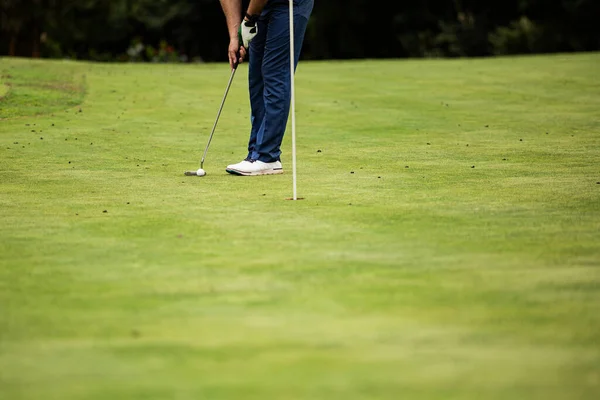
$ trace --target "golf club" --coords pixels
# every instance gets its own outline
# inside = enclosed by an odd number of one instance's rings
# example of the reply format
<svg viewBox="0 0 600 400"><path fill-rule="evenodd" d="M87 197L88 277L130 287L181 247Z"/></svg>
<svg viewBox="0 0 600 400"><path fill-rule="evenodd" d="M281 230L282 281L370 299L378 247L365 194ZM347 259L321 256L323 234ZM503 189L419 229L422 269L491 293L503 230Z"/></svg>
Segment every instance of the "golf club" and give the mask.
<svg viewBox="0 0 600 400"><path fill-rule="evenodd" d="M228 93L234 77L236 71L239 64L236 59L236 63L234 63L228 83L222 100L211 132L203 154L201 161L200 169L193 171L187 171L183 174L186 176L205 176L206 172L204 171L203 166L207 153L209 147L215 131L217 124L225 102Z"/></svg>

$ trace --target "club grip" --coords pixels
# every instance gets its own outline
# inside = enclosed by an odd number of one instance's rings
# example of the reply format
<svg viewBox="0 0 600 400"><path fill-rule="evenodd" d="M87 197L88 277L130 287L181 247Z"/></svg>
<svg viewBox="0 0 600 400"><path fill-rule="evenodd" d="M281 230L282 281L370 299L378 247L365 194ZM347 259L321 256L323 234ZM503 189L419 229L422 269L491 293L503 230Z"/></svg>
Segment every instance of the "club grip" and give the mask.
<svg viewBox="0 0 600 400"><path fill-rule="evenodd" d="M240 61L240 54L239 49L236 53L236 59L233 65L233 69L236 70L240 62L239 59Z"/></svg>

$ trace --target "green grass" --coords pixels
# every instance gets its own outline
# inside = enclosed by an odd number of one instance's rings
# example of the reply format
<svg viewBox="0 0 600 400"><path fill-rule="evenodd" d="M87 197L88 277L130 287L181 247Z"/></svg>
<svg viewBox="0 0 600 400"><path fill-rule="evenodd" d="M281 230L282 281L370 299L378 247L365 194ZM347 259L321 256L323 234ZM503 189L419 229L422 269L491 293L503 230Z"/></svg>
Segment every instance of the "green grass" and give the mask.
<svg viewBox="0 0 600 400"><path fill-rule="evenodd" d="M61 111L68 107L72 107L81 103L85 92L85 75L77 64L65 62L61 63L54 63L52 69L45 63L22 63L8 62L5 58L0 66L0 118L6 118L46 114L53 111Z"/></svg>
<svg viewBox="0 0 600 400"><path fill-rule="evenodd" d="M450 60L301 62L297 76L298 182L300 201L291 201L290 135L284 140L284 175L250 178L227 176L224 165L243 159L249 121L245 64L235 78L205 164L206 178L185 178L182 171L197 168L230 73L224 64L182 65L100 64L0 59L0 75L7 90L0 102L0 386L3 399L595 399L600 388L600 53L512 58Z"/></svg>

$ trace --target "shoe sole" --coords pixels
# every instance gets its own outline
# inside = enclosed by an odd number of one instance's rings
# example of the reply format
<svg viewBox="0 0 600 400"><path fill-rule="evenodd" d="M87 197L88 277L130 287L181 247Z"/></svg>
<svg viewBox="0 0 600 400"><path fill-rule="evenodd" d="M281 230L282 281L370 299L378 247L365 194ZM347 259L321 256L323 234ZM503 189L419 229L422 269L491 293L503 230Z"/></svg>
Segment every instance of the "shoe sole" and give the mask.
<svg viewBox="0 0 600 400"><path fill-rule="evenodd" d="M232 169L226 169L226 173L227 172L233 175L244 176L251 176L270 175L281 174L284 172L283 169L272 169L260 171L252 172L246 172L238 170Z"/></svg>

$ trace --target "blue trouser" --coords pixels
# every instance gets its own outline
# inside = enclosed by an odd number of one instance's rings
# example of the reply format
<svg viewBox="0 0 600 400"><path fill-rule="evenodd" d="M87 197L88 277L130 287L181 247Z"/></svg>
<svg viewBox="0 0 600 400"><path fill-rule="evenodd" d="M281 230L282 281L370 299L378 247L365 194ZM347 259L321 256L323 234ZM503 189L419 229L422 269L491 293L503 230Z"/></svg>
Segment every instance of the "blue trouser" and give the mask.
<svg viewBox="0 0 600 400"><path fill-rule="evenodd" d="M291 96L290 62L289 21L289 5L288 0L270 0L265 7L258 22L258 33L250 44L249 55L249 85L251 112L251 130L248 148L248 157L252 159L267 162L279 161L281 152L280 148L283 138L289 113ZM294 35L295 67L297 65L309 17L312 11L314 0L294 0Z"/></svg>

